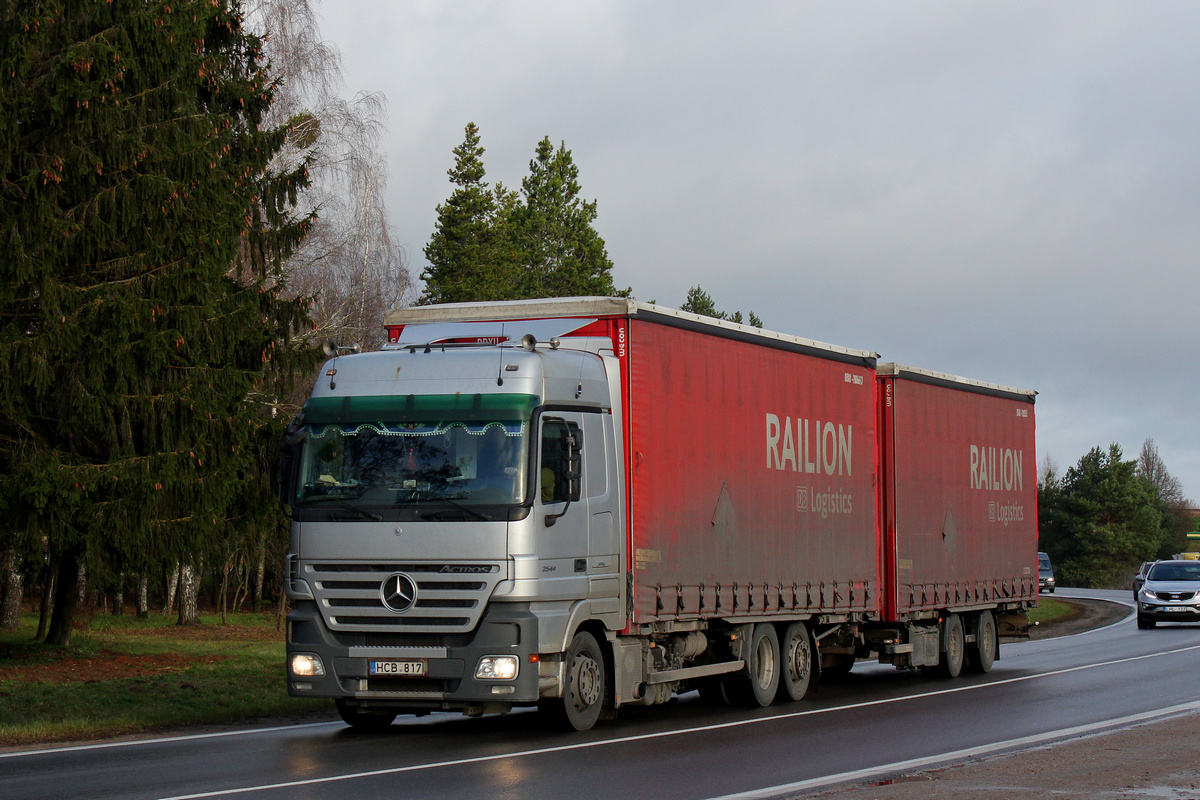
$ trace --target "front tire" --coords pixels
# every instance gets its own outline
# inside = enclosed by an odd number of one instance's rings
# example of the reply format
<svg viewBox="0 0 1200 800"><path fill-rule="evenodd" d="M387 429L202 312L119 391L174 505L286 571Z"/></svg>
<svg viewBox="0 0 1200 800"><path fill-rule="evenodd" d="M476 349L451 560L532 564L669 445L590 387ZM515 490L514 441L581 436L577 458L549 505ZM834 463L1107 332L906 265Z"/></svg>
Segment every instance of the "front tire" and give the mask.
<svg viewBox="0 0 1200 800"><path fill-rule="evenodd" d="M555 727L569 730L584 731L591 729L599 718L607 691L607 680L604 655L594 636L586 631L580 631L574 636L565 656L565 681L562 698L545 700L539 703L539 711L547 716Z"/></svg>
<svg viewBox="0 0 1200 800"><path fill-rule="evenodd" d="M1138 615L1137 620L1137 625L1139 629L1152 629L1156 627L1156 620L1152 618L1144 617L1142 615Z"/></svg>
<svg viewBox="0 0 1200 800"><path fill-rule="evenodd" d="M398 715L393 712L380 711L378 712L366 711L356 706L350 706L344 698L336 698L335 704L339 714L344 722L356 730L367 732L377 732L387 729Z"/></svg>
<svg viewBox="0 0 1200 800"><path fill-rule="evenodd" d="M814 652L810 635L805 622L794 622L787 626L781 643L782 665L778 695L779 700L800 701L808 693L812 680Z"/></svg>

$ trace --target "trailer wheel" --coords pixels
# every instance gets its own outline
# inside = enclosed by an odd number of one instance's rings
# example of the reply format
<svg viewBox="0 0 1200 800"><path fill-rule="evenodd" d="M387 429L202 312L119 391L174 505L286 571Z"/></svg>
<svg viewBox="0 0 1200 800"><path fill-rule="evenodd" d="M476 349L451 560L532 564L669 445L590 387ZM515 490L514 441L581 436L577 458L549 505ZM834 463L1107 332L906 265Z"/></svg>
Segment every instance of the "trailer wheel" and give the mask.
<svg viewBox="0 0 1200 800"><path fill-rule="evenodd" d="M782 667L778 697L781 700L799 701L806 695L810 687L813 670L813 650L811 638L805 622L795 622L787 626L781 643L782 657Z"/></svg>
<svg viewBox="0 0 1200 800"><path fill-rule="evenodd" d="M774 626L769 623L760 623L754 626L747 645L745 671L736 677L727 677L721 682L724 693L731 704L746 706L768 706L774 701L779 687L781 658L779 641Z"/></svg>
<svg viewBox="0 0 1200 800"><path fill-rule="evenodd" d="M961 618L958 614L952 613L944 620L941 641L941 656L935 672L940 676L947 678L957 678L961 673L964 661L965 649L965 640L963 626Z"/></svg>
<svg viewBox="0 0 1200 800"><path fill-rule="evenodd" d="M967 650L967 663L970 670L975 672L986 673L990 671L993 665L998 646L997 631L995 620L991 610L980 611L976 621L976 643Z"/></svg>
<svg viewBox="0 0 1200 800"><path fill-rule="evenodd" d="M607 689L605 663L603 652L593 634L581 630L573 638L565 656L565 684L562 698L545 700L539 703L539 711L547 716L556 727L584 731L591 729L599 718Z"/></svg>
<svg viewBox="0 0 1200 800"><path fill-rule="evenodd" d="M345 723L357 730L366 732L371 731L381 731L387 729L398 714L391 712L381 711L377 712L365 711L355 706L349 706L344 698L336 698L335 704L339 714Z"/></svg>

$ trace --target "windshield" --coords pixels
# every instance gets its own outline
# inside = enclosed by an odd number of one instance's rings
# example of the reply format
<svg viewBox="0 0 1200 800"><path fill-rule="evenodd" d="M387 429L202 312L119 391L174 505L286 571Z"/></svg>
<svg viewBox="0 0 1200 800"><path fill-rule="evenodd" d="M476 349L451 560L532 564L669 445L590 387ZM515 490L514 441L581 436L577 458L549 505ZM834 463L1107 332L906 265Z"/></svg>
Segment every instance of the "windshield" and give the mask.
<svg viewBox="0 0 1200 800"><path fill-rule="evenodd" d="M430 504L460 506L521 504L527 495L528 429L534 399L522 396L514 403L480 402L479 396L436 397L406 396L386 404L375 398L356 404L340 397L338 404L306 403L306 431L300 454L295 495L296 505L381 509Z"/></svg>
<svg viewBox="0 0 1200 800"><path fill-rule="evenodd" d="M367 423L352 425L310 425L301 458L301 470L297 490L297 504L353 499L355 506L391 506L424 501L455 501L474 504L516 504L525 498L527 437L525 422L493 421L484 423L434 422L401 424Z"/></svg>
<svg viewBox="0 0 1200 800"><path fill-rule="evenodd" d="M1148 581L1195 581L1200 580L1200 562L1192 563L1183 563L1161 562L1152 566L1147 576Z"/></svg>

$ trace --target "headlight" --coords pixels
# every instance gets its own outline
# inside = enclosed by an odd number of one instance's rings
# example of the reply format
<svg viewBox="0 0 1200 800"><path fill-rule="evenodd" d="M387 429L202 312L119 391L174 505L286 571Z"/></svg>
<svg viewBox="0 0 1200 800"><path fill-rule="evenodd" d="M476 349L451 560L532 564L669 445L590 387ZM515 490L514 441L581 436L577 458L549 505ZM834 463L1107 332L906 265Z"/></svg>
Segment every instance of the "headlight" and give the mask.
<svg viewBox="0 0 1200 800"><path fill-rule="evenodd" d="M516 678L518 673L518 660L516 656L506 655L508 656L486 656L480 659L475 672L475 678L482 680L512 680Z"/></svg>
<svg viewBox="0 0 1200 800"><path fill-rule="evenodd" d="M1148 599L1157 600L1158 598L1155 592L1148 590L1143 588L1141 593L1143 597Z"/></svg>
<svg viewBox="0 0 1200 800"><path fill-rule="evenodd" d="M293 675L297 677L321 677L325 676L325 672L322 661L318 656L311 654L294 654L291 658L290 668Z"/></svg>

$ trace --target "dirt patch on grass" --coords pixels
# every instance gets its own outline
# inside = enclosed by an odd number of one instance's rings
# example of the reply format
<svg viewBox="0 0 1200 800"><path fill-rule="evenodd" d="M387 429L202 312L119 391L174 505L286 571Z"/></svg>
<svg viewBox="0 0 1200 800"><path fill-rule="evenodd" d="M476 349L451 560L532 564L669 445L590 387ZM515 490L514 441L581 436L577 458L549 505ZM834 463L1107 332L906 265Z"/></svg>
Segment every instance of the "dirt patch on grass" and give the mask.
<svg viewBox="0 0 1200 800"><path fill-rule="evenodd" d="M151 677L175 673L196 665L217 663L229 659L227 655L206 655L202 656L171 653L147 654L128 654L105 649L95 655L83 657L70 656L47 662L43 661L27 665L13 664L0 666L0 679L21 682L47 681L62 682L99 682L118 678L141 677Z"/></svg>

